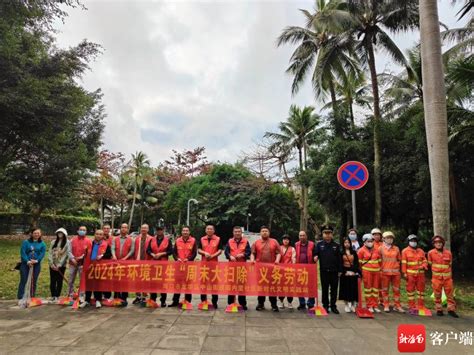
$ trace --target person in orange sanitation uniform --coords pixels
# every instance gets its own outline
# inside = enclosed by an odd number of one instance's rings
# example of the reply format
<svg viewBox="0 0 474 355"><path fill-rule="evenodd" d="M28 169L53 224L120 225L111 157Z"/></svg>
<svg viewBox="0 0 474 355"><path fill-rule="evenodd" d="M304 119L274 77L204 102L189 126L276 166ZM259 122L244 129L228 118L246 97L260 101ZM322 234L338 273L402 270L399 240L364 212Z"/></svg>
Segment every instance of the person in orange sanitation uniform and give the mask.
<svg viewBox="0 0 474 355"><path fill-rule="evenodd" d="M382 291L384 307L384 312L390 312L389 297L389 291L390 285L392 286L394 305L393 309L399 312L404 313L403 309L400 302L400 281L401 277L400 270L401 254L399 248L393 244L395 235L390 231L383 232L383 245L378 249L381 258L382 280Z"/></svg>
<svg viewBox="0 0 474 355"><path fill-rule="evenodd" d="M280 245L275 239L270 237L270 231L268 227L262 226L260 229L260 233L261 239L257 240L252 246L251 251L251 262L272 263L279 264L281 256L280 251ZM264 310L265 296L258 296L258 304L256 308L257 312L258 311ZM273 312L279 312L277 304L277 297L271 296L269 298Z"/></svg>
<svg viewBox="0 0 474 355"><path fill-rule="evenodd" d="M147 256L146 251L150 242L152 238L148 233L149 232L149 228L148 224L143 224L140 229L140 235L135 238L134 245L134 260L146 260ZM136 304L145 302L145 293L136 293L136 299L131 303Z"/></svg>
<svg viewBox="0 0 474 355"><path fill-rule="evenodd" d="M103 230L99 229L95 231L95 235L94 239L91 243L91 247L86 253L86 257L90 261L97 261L101 260L104 256L106 252L108 247L108 243L103 240ZM101 308L102 292L96 291L89 291L91 290L85 292L85 301L80 304L79 308L84 308L89 305L91 300L92 292L94 293L94 297L96 301L95 308Z"/></svg>
<svg viewBox="0 0 474 355"><path fill-rule="evenodd" d="M314 242L308 240L307 235L305 231L299 231L299 241L295 245L296 259L296 263L303 264L312 264L316 263L317 259L316 252L316 246ZM313 308L315 304L315 297L309 297L307 301L304 297L299 297L299 305L297 309L302 311L306 310L306 307Z"/></svg>
<svg viewBox="0 0 474 355"><path fill-rule="evenodd" d="M151 239L147 249L147 260L168 260L170 255L172 255L173 251L172 244L167 237L164 236L164 231L162 227L158 226L156 229L156 237ZM166 303L167 293L160 293L160 299L161 307L166 307ZM151 299L156 302L157 297L157 293L151 293L150 296Z"/></svg>
<svg viewBox="0 0 474 355"><path fill-rule="evenodd" d="M427 260L424 252L421 248L417 248L418 242L417 236L412 234L408 236L407 241L408 239L409 246L402 250L402 272L407 281L406 286L409 308L410 311L416 311L417 307L415 301L415 293L417 296L418 308L424 308L425 272L428 268Z"/></svg>
<svg viewBox="0 0 474 355"><path fill-rule="evenodd" d="M444 248L445 242L444 238L440 236L434 236L432 239L433 249L428 252L428 263L431 267L432 273L432 286L435 297L435 304L438 317L439 316L443 316L442 304L441 300L443 287L447 298L448 306L448 314L456 318L460 317L455 312L456 306L453 295L452 264L452 255L450 251Z"/></svg>
<svg viewBox="0 0 474 355"><path fill-rule="evenodd" d="M122 223L120 229L120 235L113 238L112 247L111 245L112 260L128 260L132 258L134 254L135 244L132 237L128 235L129 228L127 223ZM128 292L115 292L115 297L119 298L127 304Z"/></svg>
<svg viewBox="0 0 474 355"><path fill-rule="evenodd" d="M208 262L218 261L218 256L222 253L222 249L220 239L215 233L215 227L212 225L207 225L205 229L206 235L201 238L199 245L198 252L201 256L201 261L210 261ZM213 293L212 298L212 303L215 309L219 308L218 307L218 295ZM201 301L207 301L207 294L201 294Z"/></svg>
<svg viewBox="0 0 474 355"><path fill-rule="evenodd" d="M377 251L383 245L382 238L382 231L378 228L374 228L370 231L374 239L374 247ZM377 286L379 290L378 301L379 305L383 307L383 301L382 286L381 281L382 283L382 274L381 272L379 280L379 284Z"/></svg>
<svg viewBox="0 0 474 355"><path fill-rule="evenodd" d="M196 258L197 252L197 243L195 238L190 235L190 227L184 226L181 233L181 237L177 238L174 246L173 255L174 259L178 262L183 262L192 261ZM179 304L180 293L175 293L173 296L173 302L167 307L177 307ZM185 301L191 302L192 298L192 294L185 294Z"/></svg>
<svg viewBox="0 0 474 355"><path fill-rule="evenodd" d="M69 253L69 272L68 293L69 297L73 297L74 285L75 279L78 274L80 280L83 268L84 257L85 257L87 251L91 248L92 244L91 240L86 237L87 231L86 226L80 226L78 230L78 234L71 239L71 247Z"/></svg>
<svg viewBox="0 0 474 355"><path fill-rule="evenodd" d="M281 260L281 264L296 264L296 253L295 248L290 245L290 236L286 234L282 238L282 245L280 246ZM281 296L279 298L279 308L281 309L285 308L284 299L286 298ZM293 302L293 297L286 297L287 299L289 309L293 309L292 300Z"/></svg>
<svg viewBox="0 0 474 355"><path fill-rule="evenodd" d="M379 283L381 266L379 251L374 246L374 237L370 234L365 234L363 237L364 246L358 250L359 264L362 270L362 274L366 304L370 312L375 312L379 313L380 311L377 307L377 302L379 291L378 287Z"/></svg>
<svg viewBox="0 0 474 355"><path fill-rule="evenodd" d="M234 226L233 231L233 237L229 239L225 249L224 253L229 262L244 262L249 259L251 252L250 244L247 239L242 237L242 227L238 226ZM242 306L243 310L247 310L247 303L245 295L238 295L238 303ZM228 305L232 305L235 301L235 295L228 295Z"/></svg>

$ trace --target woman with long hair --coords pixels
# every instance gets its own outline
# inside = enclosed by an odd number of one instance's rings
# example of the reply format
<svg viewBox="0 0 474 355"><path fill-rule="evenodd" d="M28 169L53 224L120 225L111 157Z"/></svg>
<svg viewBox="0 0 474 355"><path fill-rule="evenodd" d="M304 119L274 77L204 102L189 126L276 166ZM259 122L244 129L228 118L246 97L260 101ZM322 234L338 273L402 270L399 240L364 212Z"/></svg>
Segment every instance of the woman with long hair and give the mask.
<svg viewBox="0 0 474 355"><path fill-rule="evenodd" d="M341 249L341 254L343 270L342 274L340 278L339 299L345 301L345 312L355 312L355 308L358 300L358 277L360 276L358 256L352 245L350 238L345 237Z"/></svg>
<svg viewBox="0 0 474 355"><path fill-rule="evenodd" d="M28 239L23 241L20 250L21 261L20 268L20 281L18 289L17 297L19 300L23 298L25 291L25 286L27 282L29 273L31 268L33 269L31 288L30 293L31 297L35 296L37 281L41 268L41 262L45 255L46 251L46 246L42 239L42 233L41 229L34 229Z"/></svg>
<svg viewBox="0 0 474 355"><path fill-rule="evenodd" d="M60 228L55 232L56 236L56 240L52 241L50 246L48 259L49 263L50 279L50 286L51 296L53 301L57 301L61 293L65 270L66 270L66 264L68 259L68 255L70 251L70 243L67 238L68 235L66 230L64 228Z"/></svg>

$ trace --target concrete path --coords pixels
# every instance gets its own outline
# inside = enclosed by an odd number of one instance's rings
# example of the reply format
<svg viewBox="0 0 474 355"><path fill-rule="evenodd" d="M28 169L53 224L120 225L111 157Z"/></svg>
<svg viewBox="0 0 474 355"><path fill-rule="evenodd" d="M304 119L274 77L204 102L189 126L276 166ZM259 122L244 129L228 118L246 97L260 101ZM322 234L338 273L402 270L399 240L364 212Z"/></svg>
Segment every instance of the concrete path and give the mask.
<svg viewBox="0 0 474 355"><path fill-rule="evenodd" d="M277 314L268 310L261 312L255 311L256 297L249 297L249 312L237 314L226 314L223 309L207 312L197 311L198 297L194 296L193 302L195 309L191 311L181 311L173 308L153 309L130 306L124 309L112 308L73 310L69 307L50 305L23 310L19 309L13 301L0 302L0 354L7 354L123 354L222 354L226 353L267 354L283 353L302 354L397 354L397 326L404 323L422 323L427 327L427 354L474 354L474 345L463 345L451 339L447 345L433 346L430 340L430 332L436 331L452 335L467 331L474 332L474 318L465 316L459 319L448 317L418 317L396 314L377 314L375 319L359 319L353 314L344 314L313 318L298 311L283 310ZM224 296L219 302L224 309Z"/></svg>

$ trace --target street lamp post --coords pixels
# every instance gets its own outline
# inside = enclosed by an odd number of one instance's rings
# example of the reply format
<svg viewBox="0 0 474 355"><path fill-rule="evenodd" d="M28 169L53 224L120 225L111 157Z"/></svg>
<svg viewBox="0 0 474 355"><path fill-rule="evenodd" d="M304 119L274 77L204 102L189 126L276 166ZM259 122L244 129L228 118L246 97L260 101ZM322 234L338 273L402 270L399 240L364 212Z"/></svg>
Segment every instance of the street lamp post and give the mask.
<svg viewBox="0 0 474 355"><path fill-rule="evenodd" d="M247 215L247 232L249 232L249 217L251 217L251 215L249 212Z"/></svg>
<svg viewBox="0 0 474 355"><path fill-rule="evenodd" d="M187 205L187 214L186 225L189 226L190 222L190 206L191 202L195 204L198 204L198 201L196 199L192 198L188 200Z"/></svg>

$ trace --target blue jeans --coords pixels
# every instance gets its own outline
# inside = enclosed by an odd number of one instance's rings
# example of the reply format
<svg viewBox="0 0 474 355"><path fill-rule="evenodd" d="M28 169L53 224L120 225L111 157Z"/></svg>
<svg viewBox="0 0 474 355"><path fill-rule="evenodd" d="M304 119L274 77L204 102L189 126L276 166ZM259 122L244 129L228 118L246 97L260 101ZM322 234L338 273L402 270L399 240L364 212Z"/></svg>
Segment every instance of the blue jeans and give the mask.
<svg viewBox="0 0 474 355"><path fill-rule="evenodd" d="M29 272L30 268L27 264L26 262L22 261L20 267L20 281L18 289L17 297L18 299L22 299L24 294L26 282L27 282ZM37 281L41 268L41 263L38 263L33 265L33 274L31 294L32 298L34 296L36 291Z"/></svg>
<svg viewBox="0 0 474 355"><path fill-rule="evenodd" d="M305 298L301 297L299 297L299 300L300 306L308 306L306 307L310 308L314 307L315 303L315 298L308 298L308 301L306 302Z"/></svg>

